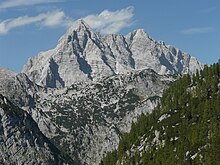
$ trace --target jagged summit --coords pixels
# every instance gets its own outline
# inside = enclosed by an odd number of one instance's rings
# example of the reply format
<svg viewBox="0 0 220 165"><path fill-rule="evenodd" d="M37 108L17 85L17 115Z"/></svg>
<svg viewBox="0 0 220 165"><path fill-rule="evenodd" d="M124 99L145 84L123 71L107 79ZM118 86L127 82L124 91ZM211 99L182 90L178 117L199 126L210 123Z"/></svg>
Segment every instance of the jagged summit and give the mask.
<svg viewBox="0 0 220 165"><path fill-rule="evenodd" d="M148 38L152 38L150 37L149 36L144 30L145 29L136 29L138 30L134 30L134 32L131 32L134 34L138 36L147 36Z"/></svg>
<svg viewBox="0 0 220 165"><path fill-rule="evenodd" d="M30 79L40 85L46 86L51 88L69 86L75 82L91 81L95 81L105 77L117 74L122 74L136 70L140 70L149 68L154 70L160 74L189 73L193 72L197 69L201 69L202 65L196 58L173 47L167 46L163 42L152 39L143 29L139 29L132 32L125 36L116 34L102 36L92 30L86 22L82 20L78 20L76 24L71 27L60 39L56 48L45 52L43 52L34 57L32 57L24 67L22 72L26 73Z"/></svg>
<svg viewBox="0 0 220 165"><path fill-rule="evenodd" d="M64 36L67 37L72 35L76 32L79 32L77 33L81 32L81 33L85 32L89 33L87 32L92 32L92 28L82 19L77 20L70 28L69 28Z"/></svg>
<svg viewBox="0 0 220 165"><path fill-rule="evenodd" d="M75 29L82 30L92 30L92 28L82 19L80 19L76 21L75 26L74 24Z"/></svg>
<svg viewBox="0 0 220 165"><path fill-rule="evenodd" d="M77 36L86 34L87 37L91 37L91 33L93 33L93 31L91 27L82 19L80 19L76 21L67 31L63 36L59 39L58 44L56 48L60 49L59 48L59 45L61 45L61 46L73 40L74 36L76 38Z"/></svg>

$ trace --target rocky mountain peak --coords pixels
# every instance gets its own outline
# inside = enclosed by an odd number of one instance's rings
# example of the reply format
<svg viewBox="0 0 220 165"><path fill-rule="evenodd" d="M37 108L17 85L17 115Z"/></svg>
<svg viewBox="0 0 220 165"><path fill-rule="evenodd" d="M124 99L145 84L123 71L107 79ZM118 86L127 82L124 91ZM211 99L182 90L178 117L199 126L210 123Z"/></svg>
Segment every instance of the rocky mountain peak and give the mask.
<svg viewBox="0 0 220 165"><path fill-rule="evenodd" d="M136 70L151 69L161 74L176 74L192 73L197 69L201 69L203 65L195 58L175 48L168 47L162 42L156 41L149 36L143 29L139 29L132 32L125 36L116 34L101 36L93 31L86 22L82 20L78 20L76 24L69 29L66 34L61 37L56 48L39 54L38 56L31 58L25 66L22 72L26 73L30 79L40 85L53 88L58 87L70 86L75 82L81 82L86 81L86 82L98 80L102 78L117 74L122 74Z"/></svg>
<svg viewBox="0 0 220 165"><path fill-rule="evenodd" d="M79 19L71 26L63 36L59 39L58 44L56 48L58 50L65 48L69 45L74 44L74 45L78 44L79 45L79 41L80 42L84 43L87 42L88 38L94 38L96 37L92 29L83 19ZM80 45L80 46L84 46L82 45Z"/></svg>
<svg viewBox="0 0 220 165"><path fill-rule="evenodd" d="M135 35L139 37L141 36L145 36L149 37L149 35L143 30L145 29L138 29L134 31Z"/></svg>
<svg viewBox="0 0 220 165"><path fill-rule="evenodd" d="M67 36L74 36L76 32L77 33L82 34L86 33L84 34L89 34L93 33L93 31L91 27L82 19L77 20L69 29L68 29L66 34L64 35Z"/></svg>
<svg viewBox="0 0 220 165"><path fill-rule="evenodd" d="M144 38L148 40L152 40L153 41L152 37L148 36L150 35L143 30L145 29L136 29L138 30L134 30L134 31L129 33L126 37L132 39L130 40L137 38L135 39Z"/></svg>
<svg viewBox="0 0 220 165"><path fill-rule="evenodd" d="M76 21L75 25L75 29L78 30L88 30L92 31L92 28L82 19L80 19Z"/></svg>

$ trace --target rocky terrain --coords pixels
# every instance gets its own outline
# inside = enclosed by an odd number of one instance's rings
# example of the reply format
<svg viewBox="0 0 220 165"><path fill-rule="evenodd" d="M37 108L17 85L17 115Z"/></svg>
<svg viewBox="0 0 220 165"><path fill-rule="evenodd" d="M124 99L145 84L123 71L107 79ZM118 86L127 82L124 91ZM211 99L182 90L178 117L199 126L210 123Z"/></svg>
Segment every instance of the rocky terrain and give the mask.
<svg viewBox="0 0 220 165"><path fill-rule="evenodd" d="M80 160L84 163L91 164L97 164L100 159L106 152L116 148L121 135L129 130L132 122L142 113L151 112L165 88L172 82L173 78L171 77L157 75L153 70L146 70L136 73L130 73L127 75L110 77L102 80L103 81L89 84L75 84L65 90L48 93L43 100L41 96L37 101L36 105L38 109L42 109L45 114L51 118L52 122L56 124L57 128L54 134L51 138L55 144L61 144L72 156L77 155Z"/></svg>
<svg viewBox="0 0 220 165"><path fill-rule="evenodd" d="M37 122L39 127L44 134L51 139L52 142L66 153L68 153L75 159L80 160L80 163L97 164L106 152L116 148L121 135L125 132L129 131L132 122L142 113L151 112L157 103L163 91L176 78L173 76L165 76L159 75L152 70L148 69L145 70L128 73L124 75L115 75L93 83L76 83L67 88L57 89L47 89L34 84L23 74L15 76L14 79L8 88L4 88L4 92L2 91L6 96L25 109L28 113L32 115L33 119ZM11 92L9 91L18 91L18 93ZM24 79L21 81L22 75ZM16 98L21 98L18 100L14 99ZM22 94L23 97L18 97Z"/></svg>
<svg viewBox="0 0 220 165"><path fill-rule="evenodd" d="M59 149L52 144L49 139L44 136L41 132L36 123L31 117L28 113L22 110L18 107L14 105L4 96L0 95L0 164L63 164L74 163L72 159L68 155L60 153Z"/></svg>
<svg viewBox="0 0 220 165"><path fill-rule="evenodd" d="M204 67L196 58L189 55L176 48L154 40L142 30L137 30L125 36L116 34L102 36L97 32L93 32L91 28L83 21L79 20L77 24L69 29L66 34L61 37L56 48L42 53L29 59L22 72L23 73L16 74L6 69L0 68L0 93L16 106L26 111L22 113L28 114L30 120L34 121L37 125L34 129L40 129L44 136L48 138L48 143L57 147L56 149L64 155L69 154L75 164L97 164L107 152L117 148L120 139L124 133L129 131L132 123L143 113L150 113L157 104L163 92L180 74L191 73ZM38 152L50 152L43 149ZM63 160L58 153L58 160ZM3 148L3 156L7 150ZM24 146L24 148L29 148L29 146Z"/></svg>
<svg viewBox="0 0 220 165"><path fill-rule="evenodd" d="M161 100L160 105L153 110L151 114L143 115L136 121L138 122L132 124L130 132L123 135L119 143L117 150L108 153L106 157L101 161L100 165L124 165L131 164L131 165L162 164L220 164L220 147L219 143L220 139L220 61L210 66L206 66L203 71L190 77L189 75L185 75L173 83L168 89L164 91Z"/></svg>

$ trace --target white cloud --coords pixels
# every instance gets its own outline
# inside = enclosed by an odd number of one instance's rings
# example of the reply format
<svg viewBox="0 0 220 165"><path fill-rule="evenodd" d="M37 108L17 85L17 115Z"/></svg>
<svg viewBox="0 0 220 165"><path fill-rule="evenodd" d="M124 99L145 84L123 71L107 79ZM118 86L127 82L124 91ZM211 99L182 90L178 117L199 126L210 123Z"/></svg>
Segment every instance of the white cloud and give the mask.
<svg viewBox="0 0 220 165"><path fill-rule="evenodd" d="M54 11L37 15L37 16L30 17L28 16L24 16L13 19L8 19L4 21L0 22L0 35L6 34L11 30L17 27L19 27L32 24L39 24L44 27L50 27L65 26L69 25L69 23L71 20L67 17L65 15L63 11L57 11Z"/></svg>
<svg viewBox="0 0 220 165"><path fill-rule="evenodd" d="M183 30L182 33L185 34L190 35L191 34L206 33L213 32L214 30L214 28L212 27L202 27L198 28L191 28Z"/></svg>
<svg viewBox="0 0 220 165"><path fill-rule="evenodd" d="M111 11L105 10L100 13L101 14L93 15L89 15L83 18L85 22L91 26L91 28L95 29L99 31L103 34L106 34L117 33L123 29L123 28L130 27L132 24L133 12L134 8L133 7L129 7L127 8L115 11ZM22 16L17 18L4 20L5 21L0 22L0 35L6 34L13 29L19 27L32 24L36 24L41 26L42 27L46 27L50 28L63 26L68 27L75 23L74 22L71 18L66 16L64 12L59 10L55 10L55 11L40 14L36 16Z"/></svg>
<svg viewBox="0 0 220 165"><path fill-rule="evenodd" d="M66 16L65 17L65 13L62 11L58 11L56 12L48 13L42 21L41 24L46 27L52 27L63 26L67 26L69 23L70 19Z"/></svg>
<svg viewBox="0 0 220 165"><path fill-rule="evenodd" d="M1 3L0 4L0 9L12 8L12 7L27 6L34 5L38 4L47 3L62 2L64 0L6 0Z"/></svg>
<svg viewBox="0 0 220 165"><path fill-rule="evenodd" d="M133 7L129 7L127 8L115 11L103 10L100 14L94 15L90 15L83 18L83 20L93 28L98 30L102 33L105 34L116 33L123 29L124 28L129 27L132 25L132 21L134 8Z"/></svg>

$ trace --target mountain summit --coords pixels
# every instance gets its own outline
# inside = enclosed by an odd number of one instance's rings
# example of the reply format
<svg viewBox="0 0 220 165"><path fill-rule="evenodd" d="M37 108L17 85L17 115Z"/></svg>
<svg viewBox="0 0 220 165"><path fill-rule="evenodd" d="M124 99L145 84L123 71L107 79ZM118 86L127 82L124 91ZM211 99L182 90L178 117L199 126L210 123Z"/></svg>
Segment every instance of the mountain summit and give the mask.
<svg viewBox="0 0 220 165"><path fill-rule="evenodd" d="M201 69L202 65L196 58L191 56L172 46L165 45L164 42L158 42L151 38L143 29L139 29L126 35L112 34L103 36L99 33L94 31L82 20L78 20L76 24L71 27L60 39L56 48L48 51L39 53L38 55L29 59L22 72L27 74L29 78L38 84L41 85L52 88L69 86L75 82L90 81L96 81L102 78L117 74L121 74L125 73L149 68L154 70L160 74L165 74L174 73L181 74L194 72L197 69Z"/></svg>
<svg viewBox="0 0 220 165"><path fill-rule="evenodd" d="M97 164L107 152L116 149L123 134L129 131L133 123L139 118L141 114L151 113L160 100L162 93L176 78L175 74L195 73L196 69L200 69L204 66L195 58L172 46L166 45L161 41L156 41L152 38L142 29L136 30L126 35L113 34L105 35L95 32L83 20L79 20L60 38L57 45L54 49L40 53L36 56L29 59L22 72L18 75L4 68L0 68L0 100L0 119L2 114L2 120L10 111L6 123L3 119L1 124L5 130L13 130L7 136L3 135L2 145L8 139L12 139L23 132L25 136L11 143L6 143L0 154L0 164L6 162L1 160L1 154L4 159L9 160L11 155L14 157L13 162L16 162L21 156L21 160L34 162L35 160L47 163L52 159L66 162L62 160L71 160L66 163L73 164L72 161L77 162L74 164ZM42 160L37 158L40 153L48 155L48 160ZM17 147L24 143L28 145L23 146L21 150ZM32 130L32 125L35 125L37 132ZM29 141L25 138L30 131ZM29 147L33 143L33 139L37 139L33 146ZM25 155L21 151L31 151ZM8 122L10 127L4 127ZM29 116L27 121L24 116ZM14 119L19 122L17 125ZM11 103L9 107L9 100Z"/></svg>

